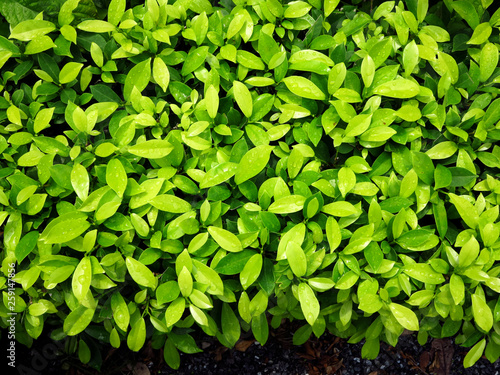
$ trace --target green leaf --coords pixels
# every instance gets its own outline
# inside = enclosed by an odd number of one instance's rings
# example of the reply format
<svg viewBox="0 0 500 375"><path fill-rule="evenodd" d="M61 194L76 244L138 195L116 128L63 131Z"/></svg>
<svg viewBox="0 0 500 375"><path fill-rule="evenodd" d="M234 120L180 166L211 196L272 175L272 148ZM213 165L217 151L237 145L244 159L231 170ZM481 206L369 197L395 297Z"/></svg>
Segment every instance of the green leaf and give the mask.
<svg viewBox="0 0 500 375"><path fill-rule="evenodd" d="M106 181L109 186L113 189L120 198L122 198L124 193L127 186L127 175L124 167L120 160L115 158L110 160L106 168Z"/></svg>
<svg viewBox="0 0 500 375"><path fill-rule="evenodd" d="M361 66L361 73L364 85L367 87L371 86L375 73L375 65L373 60L370 55L366 55L366 56L363 60Z"/></svg>
<svg viewBox="0 0 500 375"><path fill-rule="evenodd" d="M256 253L254 250L246 249L242 251L235 253L230 253L225 256L219 261L215 267L215 271L220 274L227 275L235 275L241 273L249 259L253 257Z"/></svg>
<svg viewBox="0 0 500 375"><path fill-rule="evenodd" d="M481 50L479 66L480 70L480 82L486 82L491 76L498 65L499 57L499 52L498 48L495 44L491 43L487 43Z"/></svg>
<svg viewBox="0 0 500 375"><path fill-rule="evenodd" d="M433 188L437 189L446 187L450 185L452 181L452 174L450 170L446 167L440 164L438 164L434 172L435 187Z"/></svg>
<svg viewBox="0 0 500 375"><path fill-rule="evenodd" d="M127 331L130 320L130 315L129 310L125 301L121 294L117 291L112 294L111 299L111 306L113 313L113 318L118 327L123 331Z"/></svg>
<svg viewBox="0 0 500 375"><path fill-rule="evenodd" d="M460 196L450 193L449 195L451 203L455 206L462 219L470 228L475 229L477 226L479 221L479 217L476 210L472 204L466 199Z"/></svg>
<svg viewBox="0 0 500 375"><path fill-rule="evenodd" d="M181 294L185 297L187 297L192 294L191 293L193 289L193 282L190 271L184 266L180 272L178 276L178 283Z"/></svg>
<svg viewBox="0 0 500 375"><path fill-rule="evenodd" d="M349 216L358 213L358 211L355 206L348 202L344 201L339 201L324 205L321 211L329 215L341 217Z"/></svg>
<svg viewBox="0 0 500 375"><path fill-rule="evenodd" d="M179 296L180 292L179 284L174 280L169 281L161 284L157 287L156 292L156 298L159 304L162 304L174 301Z"/></svg>
<svg viewBox="0 0 500 375"><path fill-rule="evenodd" d="M219 98L218 93L214 86L210 85L206 92L205 97L205 102L208 114L213 119L216 117L219 106Z"/></svg>
<svg viewBox="0 0 500 375"><path fill-rule="evenodd" d="M458 0L451 3L452 8L466 21L473 30L479 25L479 17L475 8L473 4L466 0Z"/></svg>
<svg viewBox="0 0 500 375"><path fill-rule="evenodd" d="M403 198L407 198L411 196L414 192L416 189L418 185L418 176L414 169L412 168L404 177L401 183L400 187L399 196Z"/></svg>
<svg viewBox="0 0 500 375"><path fill-rule="evenodd" d="M471 172L467 169L459 167L450 167L449 170L451 172L452 178L451 183L448 185L451 187L462 187L467 185L473 182L477 178L476 174Z"/></svg>
<svg viewBox="0 0 500 375"><path fill-rule="evenodd" d="M240 274L240 282L244 290L245 290L255 282L258 278L261 272L263 264L263 259L261 254L254 254L246 263L243 269Z"/></svg>
<svg viewBox="0 0 500 375"><path fill-rule="evenodd" d="M239 339L241 333L240 324L238 319L235 314L231 308L228 303L223 303L222 306L221 318L222 332L225 338L231 347L233 347Z"/></svg>
<svg viewBox="0 0 500 375"><path fill-rule="evenodd" d="M419 322L417 317L414 312L410 309L406 307L399 304L393 303L389 303L389 307L395 319L406 329L413 331L419 331Z"/></svg>
<svg viewBox="0 0 500 375"><path fill-rule="evenodd" d="M251 149L244 155L240 161L239 166L236 172L235 177L235 183L239 185L260 173L266 166L269 160L271 152L274 148L274 146L261 145Z"/></svg>
<svg viewBox="0 0 500 375"><path fill-rule="evenodd" d="M74 295L79 302L82 302L85 298L89 290L92 278L92 269L91 262L89 257L84 257L80 261L73 274L72 281L72 290Z"/></svg>
<svg viewBox="0 0 500 375"><path fill-rule="evenodd" d="M176 299L167 307L167 309L165 312L165 317L168 328L172 326L179 321L184 313L186 305L185 306L186 301L184 297L180 297Z"/></svg>
<svg viewBox="0 0 500 375"><path fill-rule="evenodd" d="M432 159L445 159L452 156L453 155L457 152L458 148L457 144L451 141L444 141L434 146L425 153Z"/></svg>
<svg viewBox="0 0 500 375"><path fill-rule="evenodd" d="M305 318L308 323L312 326L316 321L319 315L320 311L320 305L316 296L314 292L308 284L301 282L298 287L298 295L301 308Z"/></svg>
<svg viewBox="0 0 500 375"><path fill-rule="evenodd" d="M68 242L76 238L86 231L90 226L91 224L86 221L86 215L79 213L69 213L58 217L60 218L55 219L45 228L40 237L41 240L48 244L56 244Z"/></svg>
<svg viewBox="0 0 500 375"><path fill-rule="evenodd" d="M241 243L237 236L227 230L215 226L211 226L207 228L209 233L219 246L225 250L232 252L238 252L244 250Z"/></svg>
<svg viewBox="0 0 500 375"><path fill-rule="evenodd" d="M125 83L123 87L123 95L125 100L129 100L134 86L140 93L144 90L149 83L151 76L151 57L145 60L132 67L126 76Z"/></svg>
<svg viewBox="0 0 500 375"><path fill-rule="evenodd" d="M293 242L289 242L286 248L286 257L292 271L297 277L301 277L305 275L307 268L307 260L304 251L299 244Z"/></svg>
<svg viewBox="0 0 500 375"><path fill-rule="evenodd" d="M126 8L126 0L111 0L108 7L108 12L107 14L108 22L115 26L117 26L122 18Z"/></svg>
<svg viewBox="0 0 500 375"><path fill-rule="evenodd" d="M484 338L476 344L471 348L467 354L464 359L464 368L468 368L472 366L482 357L484 350L486 346L486 339Z"/></svg>
<svg viewBox="0 0 500 375"><path fill-rule="evenodd" d="M164 359L168 366L175 370L177 370L180 366L180 357L179 353L172 340L168 338L165 342L164 349Z"/></svg>
<svg viewBox="0 0 500 375"><path fill-rule="evenodd" d="M126 260L126 266L133 280L138 284L142 286L150 288L154 290L157 285L157 280L151 270L143 264L135 259L127 255Z"/></svg>
<svg viewBox="0 0 500 375"><path fill-rule="evenodd" d="M161 88L166 93L170 80L170 73L167 66L163 60L159 57L155 57L153 64L153 69L152 71L153 77L156 82Z"/></svg>
<svg viewBox="0 0 500 375"><path fill-rule="evenodd" d="M62 85L63 84L71 82L76 79L78 75L84 64L80 63L73 62L69 62L62 68L59 74L59 81Z"/></svg>
<svg viewBox="0 0 500 375"><path fill-rule="evenodd" d="M464 282L462 278L462 277L456 274L452 274L450 278L450 291L455 305L459 305L461 303L465 296L465 289Z"/></svg>
<svg viewBox="0 0 500 375"><path fill-rule="evenodd" d="M238 164L230 162L226 162L217 165L208 171L204 176L200 183L200 189L208 188L214 186L219 185L224 182L233 177L238 169Z"/></svg>
<svg viewBox="0 0 500 375"><path fill-rule="evenodd" d="M252 117L253 107L253 103L252 96L246 85L238 81L233 81L233 91L234 97L237 103L244 115L248 118Z"/></svg>
<svg viewBox="0 0 500 375"><path fill-rule="evenodd" d="M115 31L115 26L111 23L105 21L99 20L85 20L87 21L83 21L77 25L77 28L83 31L95 33L104 33L111 32Z"/></svg>
<svg viewBox="0 0 500 375"><path fill-rule="evenodd" d="M168 142L164 140L148 140L143 142L130 147L129 147L127 151L132 154L143 158L154 159L160 159L170 154L174 150L174 146Z"/></svg>
<svg viewBox="0 0 500 375"><path fill-rule="evenodd" d="M419 85L410 80L404 79L399 79L383 83L374 89L374 94L395 98L400 98L402 99L411 98L419 94L420 90Z"/></svg>
<svg viewBox="0 0 500 375"><path fill-rule="evenodd" d="M141 315L134 323L127 337L127 345L130 350L137 352L143 347L146 339L146 326L144 318Z"/></svg>
<svg viewBox="0 0 500 375"><path fill-rule="evenodd" d="M488 22L485 22L480 24L476 27L474 29L473 35L467 43L468 44L481 44L487 41L493 30L491 26Z"/></svg>
<svg viewBox="0 0 500 375"><path fill-rule="evenodd" d="M291 92L301 97L317 100L325 100L326 98L325 94L311 81L301 76L290 76L283 79L283 82Z"/></svg>
<svg viewBox="0 0 500 375"><path fill-rule="evenodd" d="M305 2L301 1L292 1L294 2L290 2L284 12L284 17L287 18L298 18L306 15L312 7L312 6Z"/></svg>
<svg viewBox="0 0 500 375"><path fill-rule="evenodd" d="M416 230L411 230L405 233L398 237L397 241L403 248L407 248L411 249L412 248L421 246L433 236L433 232L429 230L421 229L414 229Z"/></svg>
<svg viewBox="0 0 500 375"><path fill-rule="evenodd" d="M56 26L51 22L43 20L26 20L16 25L12 30L9 38L18 39L18 40L27 42L44 35L49 33L55 30Z"/></svg>
<svg viewBox="0 0 500 375"><path fill-rule="evenodd" d="M85 330L92 320L96 309L88 308L83 305L79 305L76 309L69 313L69 315L64 319L63 330L68 336L74 336L80 333Z"/></svg>
<svg viewBox="0 0 500 375"><path fill-rule="evenodd" d="M288 214L300 211L303 209L306 198L302 196L298 195L290 195L281 198L276 201L269 206L268 211L277 214Z"/></svg>
<svg viewBox="0 0 500 375"><path fill-rule="evenodd" d="M176 213L185 213L191 211L192 207L190 203L180 198L170 194L163 194L153 198L153 199L149 201L150 204L158 209L158 210L167 212Z"/></svg>
<svg viewBox="0 0 500 375"><path fill-rule="evenodd" d="M403 51L403 64L405 71L405 77L409 77L415 68L418 64L419 60L419 52L418 47L414 40L406 45ZM422 1L420 0L419 3Z"/></svg>
<svg viewBox="0 0 500 375"><path fill-rule="evenodd" d="M425 283L434 284L442 284L445 280L443 275L433 270L431 266L427 264L421 263L416 263L407 265L403 269L404 273L405 273L412 278Z"/></svg>
<svg viewBox="0 0 500 375"><path fill-rule="evenodd" d="M181 74L185 76L191 73L200 67L204 62L208 53L209 46L201 46L189 52L189 53L182 67Z"/></svg>
<svg viewBox="0 0 500 375"><path fill-rule="evenodd" d="M435 173L434 165L430 157L424 153L412 151L412 162L414 171L415 171L420 179L426 184L430 185L435 178ZM440 164L439 165L435 168L439 168Z"/></svg>
<svg viewBox="0 0 500 375"><path fill-rule="evenodd" d="M328 217L326 224L326 231L328 243L330 247L330 252L332 252L336 249L337 249L341 242L342 238L341 231L337 221L332 217Z"/></svg>
<svg viewBox="0 0 500 375"><path fill-rule="evenodd" d="M35 231L30 231L23 236L18 243L15 249L15 256L19 264L35 249L39 236L39 232Z"/></svg>

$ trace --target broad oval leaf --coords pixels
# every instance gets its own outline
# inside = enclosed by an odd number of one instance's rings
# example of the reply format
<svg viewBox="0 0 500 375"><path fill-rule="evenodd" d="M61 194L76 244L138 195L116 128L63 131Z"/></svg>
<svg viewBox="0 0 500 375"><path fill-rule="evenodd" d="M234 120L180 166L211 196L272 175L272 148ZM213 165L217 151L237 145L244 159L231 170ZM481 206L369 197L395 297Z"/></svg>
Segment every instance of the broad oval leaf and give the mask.
<svg viewBox="0 0 500 375"><path fill-rule="evenodd" d="M154 290L157 285L157 279L149 268L143 264L132 257L128 256L126 259L126 266L131 276L136 283L142 286L150 288Z"/></svg>

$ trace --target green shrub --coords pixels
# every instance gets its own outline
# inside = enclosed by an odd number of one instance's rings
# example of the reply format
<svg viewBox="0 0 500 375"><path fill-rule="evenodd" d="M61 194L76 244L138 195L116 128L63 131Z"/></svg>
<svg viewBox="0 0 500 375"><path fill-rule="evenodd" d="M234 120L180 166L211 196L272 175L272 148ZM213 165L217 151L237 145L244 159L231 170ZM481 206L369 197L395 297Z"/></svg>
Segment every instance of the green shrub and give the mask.
<svg viewBox="0 0 500 375"><path fill-rule="evenodd" d="M28 345L51 327L54 340L71 336L70 347L78 351L81 360L99 367L89 352L98 350L98 341L139 351L149 339L155 348L163 347L167 364L179 367L179 351L190 353L200 351L190 333L200 328L230 348L249 329L260 343L266 343L270 325L276 329L285 318L304 322L294 336L296 345L329 331L354 343L364 340L363 357L376 358L382 340L394 346L404 330L418 331L418 339L451 337L470 350L463 364L470 367L484 354L492 362L500 356L500 234L499 213L500 124L499 11L491 8L492 0L447 0L429 8L427 0L387 1L371 9L372 3L339 4L339 0L282 2L278 0L227 1L212 4L207 0L148 0L127 5L125 0L106 2L69 0L50 3L8 0L0 9L11 25L0 38L0 222L3 226L1 327L7 334L9 311L17 312L16 340ZM8 278L15 272L15 289Z"/></svg>

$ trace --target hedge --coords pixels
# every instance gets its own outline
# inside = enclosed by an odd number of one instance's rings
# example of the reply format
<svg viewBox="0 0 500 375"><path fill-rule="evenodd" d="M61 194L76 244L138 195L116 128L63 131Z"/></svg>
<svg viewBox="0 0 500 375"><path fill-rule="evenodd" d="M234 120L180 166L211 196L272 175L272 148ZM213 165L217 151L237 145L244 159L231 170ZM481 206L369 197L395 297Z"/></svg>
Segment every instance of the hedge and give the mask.
<svg viewBox="0 0 500 375"><path fill-rule="evenodd" d="M99 347L107 343L139 351L148 340L156 350L161 348L170 367L179 368L180 354L200 351L191 334L200 330L232 348L243 331L250 331L261 344L285 320L302 322L294 337L295 345L328 331L353 343L363 342L362 357L377 358L382 340L395 347L403 330L416 331L422 346L430 338L454 337L455 343L470 348L463 364L471 367L483 354L492 362L500 357L500 243L499 239L500 93L499 45L500 13L491 0L445 0L429 6L428 0L372 2L249 0L106 1L88 0L47 1L9 0L0 6L5 21L0 29L0 222L3 234L0 318L3 336L10 328L10 313L16 312L15 340L29 346L44 332L56 340L69 339L68 351L77 352L81 361L99 369Z"/></svg>

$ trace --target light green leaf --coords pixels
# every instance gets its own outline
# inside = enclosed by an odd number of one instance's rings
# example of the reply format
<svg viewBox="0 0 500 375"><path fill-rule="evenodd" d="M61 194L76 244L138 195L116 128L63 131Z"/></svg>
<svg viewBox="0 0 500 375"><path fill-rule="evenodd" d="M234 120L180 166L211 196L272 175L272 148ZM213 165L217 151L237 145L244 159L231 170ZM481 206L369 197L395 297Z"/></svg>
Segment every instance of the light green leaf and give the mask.
<svg viewBox="0 0 500 375"><path fill-rule="evenodd" d="M474 30L472 37L470 39L467 43L468 44L481 44L487 41L493 30L491 26L488 22L484 22L484 23L479 24Z"/></svg>
<svg viewBox="0 0 500 375"><path fill-rule="evenodd" d="M90 183L88 173L85 167L80 164L74 164L71 173L71 184L77 195L83 202L87 199L89 190L89 185Z"/></svg>
<svg viewBox="0 0 500 375"><path fill-rule="evenodd" d="M253 110L253 102L251 94L246 85L238 81L233 81L233 91L234 97L238 105L243 113L247 118L251 117Z"/></svg>
<svg viewBox="0 0 500 375"><path fill-rule="evenodd" d="M462 197L452 193L449 194L451 203L455 206L462 219L470 228L475 229L479 222L479 217L477 211L473 205L466 199Z"/></svg>
<svg viewBox="0 0 500 375"><path fill-rule="evenodd" d="M274 148L274 146L260 145L248 151L241 159L237 170L235 176L235 183L239 185L260 173L266 166L269 160L271 152Z"/></svg>
<svg viewBox="0 0 500 375"><path fill-rule="evenodd" d="M51 32L55 30L56 26L51 22L43 20L27 20L19 23L13 28L9 38L17 39L23 41L27 42L36 38L37 37L42 36Z"/></svg>
<svg viewBox="0 0 500 375"><path fill-rule="evenodd" d="M240 282L244 290L245 290L255 282L259 276L261 272L263 263L263 259L261 254L254 254L247 262L244 267L240 274Z"/></svg>
<svg viewBox="0 0 500 375"><path fill-rule="evenodd" d="M406 307L399 304L393 303L389 303L389 307L395 319L406 329L413 331L419 331L419 322L417 317L414 312L410 309Z"/></svg>
<svg viewBox="0 0 500 375"><path fill-rule="evenodd" d="M167 66L163 60L159 57L155 57L154 61L153 62L153 77L157 84L162 88L163 92L166 92L168 86L170 81L170 73Z"/></svg>
<svg viewBox="0 0 500 375"><path fill-rule="evenodd" d="M444 159L450 157L455 154L458 149L458 147L456 143L451 141L444 141L434 146L425 153L432 159Z"/></svg>
<svg viewBox="0 0 500 375"><path fill-rule="evenodd" d="M484 350L486 346L486 339L484 338L476 344L471 348L467 354L464 359L464 368L468 368L472 366L482 357Z"/></svg>
<svg viewBox="0 0 500 375"><path fill-rule="evenodd" d="M461 276L460 276L456 274L452 274L450 278L450 291L453 299L455 303L455 305L459 305L461 303L465 296L465 289L464 282Z"/></svg>
<svg viewBox="0 0 500 375"><path fill-rule="evenodd" d="M268 211L273 213L282 214L288 214L292 213L297 212L303 209L306 198L302 196L298 195L290 195L281 198L276 201L269 206Z"/></svg>
<svg viewBox="0 0 500 375"><path fill-rule="evenodd" d="M83 305L80 305L74 310L64 319L63 330L68 336L74 336L82 332L91 322L95 312L95 309L91 308L88 308Z"/></svg>
<svg viewBox="0 0 500 375"><path fill-rule="evenodd" d="M348 202L344 201L338 201L328 204L324 205L321 211L329 215L341 217L348 216L359 213L355 206Z"/></svg>
<svg viewBox="0 0 500 375"><path fill-rule="evenodd" d="M214 86L210 85L206 92L205 97L205 102L208 114L213 119L216 117L219 106L219 98L218 93Z"/></svg>
<svg viewBox="0 0 500 375"><path fill-rule="evenodd" d="M337 221L332 217L328 217L326 224L326 230L327 238L330 248L330 252L332 252L336 249L337 249L341 242L342 238L341 231Z"/></svg>
<svg viewBox="0 0 500 375"><path fill-rule="evenodd" d="M92 268L90 258L86 256L87 257L82 258L75 270L73 274L72 281L72 289L73 293L79 302L82 302L85 298L89 290L92 279Z"/></svg>
<svg viewBox="0 0 500 375"><path fill-rule="evenodd" d="M77 28L83 31L97 33L102 33L111 32L115 31L115 26L111 23L105 21L99 20L86 20L77 25Z"/></svg>
<svg viewBox="0 0 500 375"><path fill-rule="evenodd" d="M106 181L109 186L113 189L120 198L122 198L124 193L127 186L127 175L125 169L122 164L120 160L116 158L110 160L106 168Z"/></svg>
<svg viewBox="0 0 500 375"><path fill-rule="evenodd" d="M164 140L147 140L149 141L142 142L128 148L128 152L134 155L145 158L152 159L160 159L166 156L172 152L174 148L170 143Z"/></svg>
<svg viewBox="0 0 500 375"><path fill-rule="evenodd" d="M307 260L304 251L298 243L294 242L289 242L286 248L286 257L292 271L297 277L301 277L305 275L307 268Z"/></svg>
<svg viewBox="0 0 500 375"><path fill-rule="evenodd" d="M151 199L149 203L156 208L161 211L169 212L174 213L184 213L189 212L192 208L190 203L180 198L170 194L162 194Z"/></svg>
<svg viewBox="0 0 500 375"><path fill-rule="evenodd" d="M140 92L144 90L149 83L151 76L151 58L148 58L132 67L126 76L125 83L123 87L123 94L124 98L128 101L134 87Z"/></svg>
<svg viewBox="0 0 500 375"><path fill-rule="evenodd" d="M320 311L320 305L316 296L314 292L311 288L307 283L300 283L298 287L298 295L301 308L305 318L308 323L312 326L316 321L319 315Z"/></svg>
<svg viewBox="0 0 500 375"><path fill-rule="evenodd" d="M495 44L491 43L487 43L482 49L481 51L479 64L480 76L480 82L486 82L491 76L496 68L498 64L499 58L499 52L498 48Z"/></svg>
<svg viewBox="0 0 500 375"><path fill-rule="evenodd" d="M361 67L361 73L363 81L365 87L370 87L373 81L373 80L375 73L375 65L373 60L371 56L370 55L366 55L362 62Z"/></svg>
<svg viewBox="0 0 500 375"><path fill-rule="evenodd" d="M408 276L422 282L432 284L442 284L445 280L442 274L435 271L433 269L429 264L419 263L410 264L405 266L403 270Z"/></svg>
<svg viewBox="0 0 500 375"><path fill-rule="evenodd" d="M215 226L211 226L207 228L209 233L219 246L225 250L232 252L238 252L244 250L241 243L237 236L227 230Z"/></svg>
<svg viewBox="0 0 500 375"><path fill-rule="evenodd" d="M471 296L472 304L472 310L475 322L484 332L489 332L493 326L494 321L493 320L493 315L491 310L482 296L480 296L477 292Z"/></svg>
<svg viewBox="0 0 500 375"><path fill-rule="evenodd" d="M108 15L107 13L108 22L112 24L113 25L117 26L121 20L126 8L126 0L111 0L108 7Z"/></svg>
<svg viewBox="0 0 500 375"><path fill-rule="evenodd" d="M301 76L290 76L283 79L283 81L289 90L293 93L299 96L310 99L319 100L325 100L326 98L325 94L311 81Z"/></svg>
<svg viewBox="0 0 500 375"><path fill-rule="evenodd" d="M113 318L118 327L123 331L127 331L130 320L130 315L128 307L124 299L120 293L116 290L111 297L111 306L113 314Z"/></svg>
<svg viewBox="0 0 500 375"><path fill-rule="evenodd" d="M374 94L395 98L405 99L414 97L419 94L420 90L419 85L410 80L404 79L400 79L394 80L381 84L374 89Z"/></svg>
<svg viewBox="0 0 500 375"><path fill-rule="evenodd" d="M138 320L135 321L127 337L127 345L130 350L137 352L142 348L145 342L146 338L146 326L144 318L141 315Z"/></svg>
<svg viewBox="0 0 500 375"><path fill-rule="evenodd" d="M211 187L217 185L219 185L235 175L235 174L238 169L238 164L229 162L219 164L208 171L204 176L200 183L200 188L202 189Z"/></svg>
<svg viewBox="0 0 500 375"><path fill-rule="evenodd" d="M84 64L80 63L72 62L68 62L70 63L65 64L63 68L61 70L59 74L59 82L62 84L68 83L76 79L78 75Z"/></svg>
<svg viewBox="0 0 500 375"><path fill-rule="evenodd" d="M222 332L225 338L232 348L240 338L241 330L239 321L233 310L231 308L228 303L223 303L222 307L221 318Z"/></svg>
<svg viewBox="0 0 500 375"><path fill-rule="evenodd" d="M151 270L143 264L135 259L127 255L126 260L126 265L129 272L133 280L138 284L145 287L148 287L154 290L157 285L157 280Z"/></svg>
<svg viewBox="0 0 500 375"><path fill-rule="evenodd" d="M356 176L354 172L349 168L347 167L343 167L339 170L338 175L338 186L341 193L343 197L344 197L353 189L356 184Z"/></svg>

